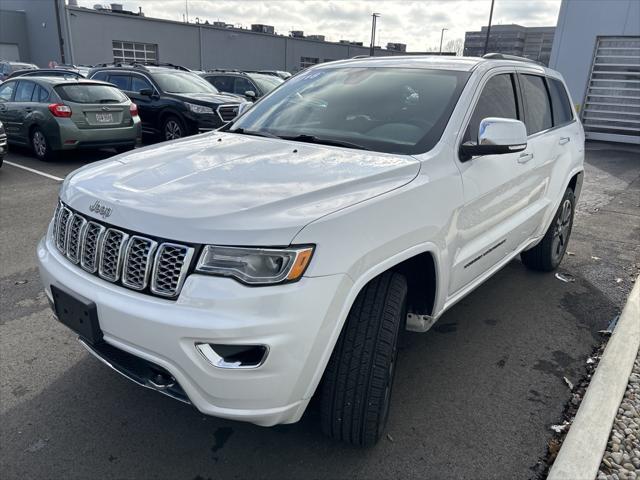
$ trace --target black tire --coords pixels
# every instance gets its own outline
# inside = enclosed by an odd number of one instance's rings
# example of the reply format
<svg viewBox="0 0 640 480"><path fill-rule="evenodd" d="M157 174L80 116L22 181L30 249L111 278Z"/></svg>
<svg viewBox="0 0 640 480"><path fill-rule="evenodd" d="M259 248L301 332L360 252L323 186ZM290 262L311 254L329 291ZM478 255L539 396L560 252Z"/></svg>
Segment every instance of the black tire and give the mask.
<svg viewBox="0 0 640 480"><path fill-rule="evenodd" d="M405 325L406 313L407 281L403 275L393 272L387 272L372 280L359 294L352 307L325 371L322 384L320 402L322 430L329 437L359 446L369 446L375 444L383 433L387 420L396 362L399 331Z"/></svg>
<svg viewBox="0 0 640 480"><path fill-rule="evenodd" d="M31 130L30 139L30 145L32 150L34 154L39 160L44 161L53 161L56 157L56 153L51 148L50 143L43 131L39 127L35 127Z"/></svg>
<svg viewBox="0 0 640 480"><path fill-rule="evenodd" d="M521 259L524 265L531 270L548 272L556 269L561 262L566 252L571 232L575 210L575 198L573 190L568 188L565 193L558 209L546 233L541 242L531 249L521 253Z"/></svg>
<svg viewBox="0 0 640 480"><path fill-rule="evenodd" d="M162 122L162 126L160 134L160 140L165 141L174 140L186 136L187 134L183 121L178 117L174 115L167 115Z"/></svg>

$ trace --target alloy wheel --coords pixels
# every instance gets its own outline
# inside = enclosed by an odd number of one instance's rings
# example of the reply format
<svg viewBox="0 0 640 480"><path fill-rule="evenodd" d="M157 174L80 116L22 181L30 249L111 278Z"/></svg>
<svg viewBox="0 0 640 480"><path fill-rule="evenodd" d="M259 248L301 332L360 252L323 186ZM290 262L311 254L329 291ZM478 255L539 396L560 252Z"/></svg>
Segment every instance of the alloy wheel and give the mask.
<svg viewBox="0 0 640 480"><path fill-rule="evenodd" d="M564 254L567 247L569 234L570 234L572 214L572 204L569 199L565 199L562 206L560 213L557 218L553 236L552 249L552 253L554 260L560 259Z"/></svg>
<svg viewBox="0 0 640 480"><path fill-rule="evenodd" d="M37 156L41 158L45 157L47 149L46 139L41 131L36 130L33 135L32 141L34 150Z"/></svg>
<svg viewBox="0 0 640 480"><path fill-rule="evenodd" d="M165 140L172 140L181 138L182 136L181 126L179 124L176 120L170 119L172 120L167 121L165 125Z"/></svg>

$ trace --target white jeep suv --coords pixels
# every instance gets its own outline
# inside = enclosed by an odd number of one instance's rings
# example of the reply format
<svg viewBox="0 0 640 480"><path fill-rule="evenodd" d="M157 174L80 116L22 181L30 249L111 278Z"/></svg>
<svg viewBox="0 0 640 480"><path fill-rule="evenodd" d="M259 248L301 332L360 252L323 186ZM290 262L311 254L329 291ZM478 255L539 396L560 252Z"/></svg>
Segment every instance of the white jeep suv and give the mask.
<svg viewBox="0 0 640 480"><path fill-rule="evenodd" d="M531 270L555 270L566 250L583 175L584 134L560 74L532 62L494 55L490 58L392 57L354 59L323 64L297 74L219 131L147 147L81 168L65 179L54 218L38 247L41 278L58 320L76 332L81 343L98 358L131 380L192 405L206 414L268 426L299 421L314 393L319 394L322 428L329 436L362 446L375 443L382 433L388 414L400 330L427 331L444 312L518 255Z"/></svg>

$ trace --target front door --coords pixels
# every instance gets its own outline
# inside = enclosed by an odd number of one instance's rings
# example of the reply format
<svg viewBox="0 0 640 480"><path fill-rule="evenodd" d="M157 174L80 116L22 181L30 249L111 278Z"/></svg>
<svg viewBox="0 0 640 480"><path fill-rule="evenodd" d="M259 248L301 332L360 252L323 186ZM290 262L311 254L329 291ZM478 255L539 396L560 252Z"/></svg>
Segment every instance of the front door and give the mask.
<svg viewBox="0 0 640 480"><path fill-rule="evenodd" d="M535 230L536 225L531 219L531 212L544 194L544 182L534 174L534 153L529 145L523 152L480 156L459 164L462 177L465 203L460 212L456 224L457 249L453 252L453 262L449 288L451 296L492 268L522 244ZM477 142L479 125L482 119L489 117L497 117L523 120L522 106L519 100L517 79L514 72L502 69L496 73L489 73L479 88L480 94L476 95L475 106L467 125L462 142Z"/></svg>

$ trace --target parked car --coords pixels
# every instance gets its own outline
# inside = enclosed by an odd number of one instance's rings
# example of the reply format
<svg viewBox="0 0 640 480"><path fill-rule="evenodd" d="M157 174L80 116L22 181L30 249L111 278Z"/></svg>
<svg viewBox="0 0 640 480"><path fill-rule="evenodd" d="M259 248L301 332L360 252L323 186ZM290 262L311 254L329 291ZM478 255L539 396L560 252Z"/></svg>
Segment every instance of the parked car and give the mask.
<svg viewBox="0 0 640 480"><path fill-rule="evenodd" d="M7 137L6 134L3 123L0 120L0 167L1 167L3 163L4 157L8 151Z"/></svg>
<svg viewBox="0 0 640 480"><path fill-rule="evenodd" d="M47 233L38 246L39 273L58 320L76 332L81 343L103 362L137 383L193 405L203 413L267 426L299 421L315 391L318 396L322 429L331 437L358 445L371 445L381 437L387 420L401 329L426 332L441 315L518 255L528 269L544 271L556 270L566 252L583 176L584 132L560 74L526 60L417 56L365 58L314 66L292 78L239 117L212 134L155 146L71 173L61 188L59 202Z"/></svg>
<svg viewBox="0 0 640 480"><path fill-rule="evenodd" d="M282 80L286 80L292 76L292 74L286 71L274 70L258 70L250 71L248 70L245 72L250 73L256 73L268 75L272 76L276 76L282 79Z"/></svg>
<svg viewBox="0 0 640 480"><path fill-rule="evenodd" d="M4 123L9 143L31 147L36 157L42 160L50 160L55 158L57 151L83 148L114 148L118 151L125 151L134 148L141 135L141 128L136 105L120 91L111 85L103 82L52 77L17 77L5 81L0 87L0 120Z"/></svg>
<svg viewBox="0 0 640 480"><path fill-rule="evenodd" d="M7 78L24 77L31 77L35 76L42 77L44 76L49 77L58 77L74 79L81 79L86 77L76 71L56 68L54 69L28 69L18 70L11 73Z"/></svg>
<svg viewBox="0 0 640 480"><path fill-rule="evenodd" d="M213 70L200 74L219 91L238 95L243 97L249 101L254 101L270 92L284 82L280 77L258 73L247 73L239 71L229 70Z"/></svg>
<svg viewBox="0 0 640 480"><path fill-rule="evenodd" d="M134 66L104 67L93 70L90 75L92 79L107 81L118 87L138 105L144 133L159 135L162 140L171 140L193 134L212 130L220 127L237 116L239 104L244 101L241 97L221 93L205 80L192 72L170 67L164 67L133 65Z"/></svg>
<svg viewBox="0 0 640 480"><path fill-rule="evenodd" d="M11 73L20 70L34 70L38 69L37 65L29 63L3 60L0 60L0 82L1 82L7 79Z"/></svg>

